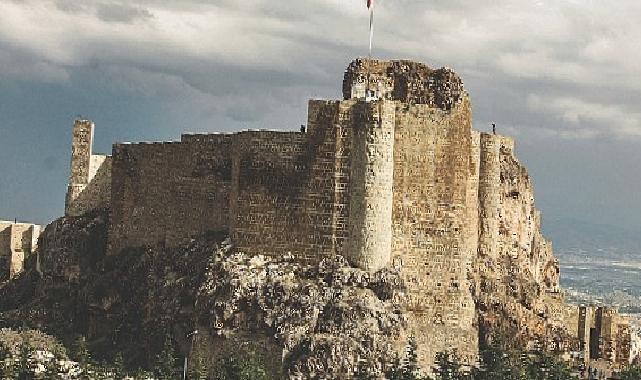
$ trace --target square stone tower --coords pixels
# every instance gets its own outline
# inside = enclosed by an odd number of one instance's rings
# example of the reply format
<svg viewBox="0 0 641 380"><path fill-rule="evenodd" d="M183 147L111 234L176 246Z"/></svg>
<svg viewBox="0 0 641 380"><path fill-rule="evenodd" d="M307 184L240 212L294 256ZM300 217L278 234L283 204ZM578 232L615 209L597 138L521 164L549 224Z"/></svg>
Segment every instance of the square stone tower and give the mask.
<svg viewBox="0 0 641 380"><path fill-rule="evenodd" d="M95 209L108 206L111 199L111 156L92 154L94 131L95 125L91 120L79 119L74 122L72 141L72 148L69 180L65 204L65 216L78 216Z"/></svg>

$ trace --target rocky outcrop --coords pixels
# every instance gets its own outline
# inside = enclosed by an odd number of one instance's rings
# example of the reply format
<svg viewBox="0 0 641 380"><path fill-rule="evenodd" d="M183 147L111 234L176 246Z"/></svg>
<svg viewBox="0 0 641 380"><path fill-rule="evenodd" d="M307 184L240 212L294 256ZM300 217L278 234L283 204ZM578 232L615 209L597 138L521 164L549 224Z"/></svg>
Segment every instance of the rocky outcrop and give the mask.
<svg viewBox="0 0 641 380"><path fill-rule="evenodd" d="M478 254L472 266L473 292L476 301L482 341L498 329L508 329L525 343L545 344L550 348L558 349L571 343L576 326L567 315L577 308L565 304L559 288L559 268L557 259L553 256L551 243L542 236L540 228L541 220L540 212L535 207L532 183L527 171L514 155L514 141L503 136L481 135L481 177L490 180L480 184L479 198L480 202L479 245Z"/></svg>
<svg viewBox="0 0 641 380"><path fill-rule="evenodd" d="M445 111L449 111L463 99L466 95L462 80L454 71L446 67L438 69L433 69L423 63L406 60L383 61L368 59L356 59L350 63L346 70L343 83L343 99L358 98L366 98L366 91L370 91L369 96L380 96L385 99L398 101L408 104L426 104Z"/></svg>
<svg viewBox="0 0 641 380"><path fill-rule="evenodd" d="M400 302L404 288L398 273L385 270L373 274L351 267L345 259L339 256L323 260L317 265L301 265L295 258L286 256L279 260L268 259L262 256L247 257L236 253L220 253L213 262L200 289L197 304L200 329L195 344L201 355L216 357L218 348L227 345L250 346L267 341L272 350L272 357L266 359L276 366L282 363L284 371L294 378L329 379L345 378L354 373L356 363L363 362L376 374L382 374L397 348L402 347L406 324L406 316ZM255 339L258 334L264 339Z"/></svg>

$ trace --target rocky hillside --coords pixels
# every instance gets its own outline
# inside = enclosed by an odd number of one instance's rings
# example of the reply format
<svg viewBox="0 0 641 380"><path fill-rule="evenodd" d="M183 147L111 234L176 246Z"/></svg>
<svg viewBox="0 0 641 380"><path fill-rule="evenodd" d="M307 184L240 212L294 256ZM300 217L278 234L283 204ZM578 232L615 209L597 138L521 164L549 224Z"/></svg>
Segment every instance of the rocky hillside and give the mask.
<svg viewBox="0 0 641 380"><path fill-rule="evenodd" d="M172 337L180 357L188 354L214 361L229 352L244 350L258 354L274 375L287 374L296 378L344 378L355 371L356 364L365 364L374 374L381 375L397 355L403 352L410 338L407 327L407 312L404 308L405 287L398 273L386 269L373 274L353 268L341 256L326 259L315 265L303 265L289 254L275 260L260 256L249 257L236 252L224 236L206 236L174 249L129 249L116 256L106 256L107 210L78 217L62 218L49 225L41 237L39 257L33 256L22 276L0 288L0 318L4 326L37 328L53 335L69 345L80 335L85 336L91 349L100 358L111 360L121 352L130 367L149 367L160 350L167 335ZM538 240L538 220L534 219L528 230L519 234L506 233L505 246L516 247L509 239L515 236L523 244L534 243L527 249L515 250L492 263L494 272L471 273L482 341L496 329L511 329L523 337L556 334L562 339L563 331L553 320L553 308L559 301L547 302L545 278L556 280L557 273L534 273L540 266L538 257L550 258L550 252ZM529 182L510 181L509 171L520 169L517 163L505 162L504 204L523 202L522 211L538 219L532 208ZM512 218L523 219L528 215L506 215L500 224L509 231ZM546 250L536 257L538 247ZM523 197L514 197L517 190Z"/></svg>
<svg viewBox="0 0 641 380"><path fill-rule="evenodd" d="M374 373L381 376L398 348L402 349L406 322L400 299L403 294L403 286L397 273L383 270L372 275L359 269L351 268L345 259L339 256L324 260L318 265L308 266L293 263L292 258L286 256L277 261L268 260L261 256L247 257L241 254L227 254L221 252L208 271L197 298L197 312L200 336L195 341L198 354L213 358L223 350L239 347L255 348L263 352L272 352L265 358L275 371L283 360L285 371L296 378L344 378L355 371L354 363L363 362Z"/></svg>
<svg viewBox="0 0 641 380"><path fill-rule="evenodd" d="M102 211L75 218L61 218L48 226L42 237L39 263L35 256L24 275L0 288L0 318L6 326L27 326L48 332L69 345L80 335L86 336L90 349L100 357L109 360L121 352L130 366L150 366L168 334L173 338L181 355L193 350L194 355L213 358L225 351L235 351L240 348L260 353L274 373L304 374L309 378L333 378L345 376L354 370L353 364L363 360L379 375L394 357L394 352L402 351L408 338L404 333L405 319L401 304L404 287L396 272L381 271L373 275L350 267L342 257L324 260L318 265L302 266L286 255L278 260L269 260L261 256L247 257L234 251L223 236L204 237L173 250L130 249L115 257L105 255L107 212Z"/></svg>
<svg viewBox="0 0 641 380"><path fill-rule="evenodd" d="M28 326L40 329L60 338L66 343L70 343L79 335L85 335L93 352L108 358L120 351L133 365L144 365L157 353L167 332L179 338L191 330L196 294L204 275L204 271L217 246L215 241L195 241L185 247L169 252L138 250L127 251L116 258L105 256L107 212L97 212L76 218L62 218L48 226L41 239L40 264L31 262L23 275L0 289L0 318L9 326Z"/></svg>

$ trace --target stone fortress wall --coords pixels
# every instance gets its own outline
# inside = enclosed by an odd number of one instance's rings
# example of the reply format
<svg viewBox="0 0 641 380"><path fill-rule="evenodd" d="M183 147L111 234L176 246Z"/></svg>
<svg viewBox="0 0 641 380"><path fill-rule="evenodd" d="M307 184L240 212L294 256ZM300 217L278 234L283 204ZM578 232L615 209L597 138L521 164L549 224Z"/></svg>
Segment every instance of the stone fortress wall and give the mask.
<svg viewBox="0 0 641 380"><path fill-rule="evenodd" d="M44 227L39 225L24 223L0 221L0 281L13 278L22 271L25 259L31 254L36 251L40 234Z"/></svg>
<svg viewBox="0 0 641 380"><path fill-rule="evenodd" d="M523 335L546 334L552 329L564 329L578 340L579 311L565 306L558 287L559 270L549 242L540 234L540 215L534 205L532 185L526 171L514 156L514 142L508 137L471 130L471 104L460 79L448 68L433 70L418 62L357 60L348 66L343 83L343 101L311 100L306 132L246 131L236 133L186 134L177 142L114 144L112 158L94 159L90 149L94 124L83 119L75 123L67 213L71 215L106 206L110 208L109 254L116 254L124 248L151 245L174 246L202 234L229 234L237 252L278 256L290 253L303 263L314 263L329 255L343 255L355 266L372 272L387 266L398 267L408 287L406 303L422 363L429 364L437 352L454 349L471 362L478 351L479 315L488 312L477 305L501 305Z"/></svg>
<svg viewBox="0 0 641 380"><path fill-rule="evenodd" d="M109 243L111 252L116 252L125 247L162 244L173 246L193 236L224 230L228 231L231 181L231 136L222 135L185 135L182 142L127 144L116 144L113 149L111 223Z"/></svg>

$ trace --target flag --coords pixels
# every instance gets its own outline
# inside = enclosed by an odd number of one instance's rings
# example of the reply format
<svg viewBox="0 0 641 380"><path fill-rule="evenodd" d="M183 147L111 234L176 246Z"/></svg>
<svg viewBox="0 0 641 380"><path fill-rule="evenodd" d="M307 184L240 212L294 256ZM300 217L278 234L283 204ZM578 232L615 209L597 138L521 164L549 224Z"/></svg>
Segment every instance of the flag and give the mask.
<svg viewBox="0 0 641 380"><path fill-rule="evenodd" d="M374 0L367 0L367 8L370 9L373 7Z"/></svg>

